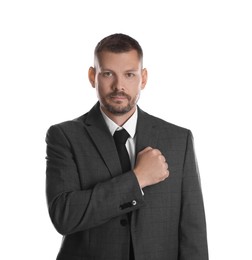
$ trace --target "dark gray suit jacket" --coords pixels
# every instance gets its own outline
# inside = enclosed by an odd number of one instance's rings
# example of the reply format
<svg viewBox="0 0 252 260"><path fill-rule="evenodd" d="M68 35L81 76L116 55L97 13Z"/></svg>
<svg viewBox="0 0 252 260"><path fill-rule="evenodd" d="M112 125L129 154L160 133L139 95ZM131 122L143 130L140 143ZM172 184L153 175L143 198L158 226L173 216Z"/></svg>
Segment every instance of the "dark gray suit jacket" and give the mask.
<svg viewBox="0 0 252 260"><path fill-rule="evenodd" d="M47 148L46 190L49 212L52 221L58 232L64 235L61 248L57 260L128 260L130 233L131 231L136 260L208 260L205 217L199 177L193 146L192 136L190 131L149 115L138 108L138 113L136 154L147 146L160 149L169 164L170 176L164 181L158 184L144 188L144 196L143 197L135 176L132 171L122 174L119 158L113 139L100 112L98 102L88 113L74 120L51 126L46 136ZM126 215L132 211L131 224Z"/></svg>

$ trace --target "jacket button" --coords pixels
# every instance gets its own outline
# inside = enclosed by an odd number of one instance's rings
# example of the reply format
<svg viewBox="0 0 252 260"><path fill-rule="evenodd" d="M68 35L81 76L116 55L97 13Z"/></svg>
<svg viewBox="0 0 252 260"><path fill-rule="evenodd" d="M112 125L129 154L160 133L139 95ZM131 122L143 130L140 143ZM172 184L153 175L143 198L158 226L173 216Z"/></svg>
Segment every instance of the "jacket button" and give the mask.
<svg viewBox="0 0 252 260"><path fill-rule="evenodd" d="M127 226L128 222L126 219L121 219L120 222L121 226Z"/></svg>
<svg viewBox="0 0 252 260"><path fill-rule="evenodd" d="M134 200L130 203L134 206L137 204L136 200Z"/></svg>

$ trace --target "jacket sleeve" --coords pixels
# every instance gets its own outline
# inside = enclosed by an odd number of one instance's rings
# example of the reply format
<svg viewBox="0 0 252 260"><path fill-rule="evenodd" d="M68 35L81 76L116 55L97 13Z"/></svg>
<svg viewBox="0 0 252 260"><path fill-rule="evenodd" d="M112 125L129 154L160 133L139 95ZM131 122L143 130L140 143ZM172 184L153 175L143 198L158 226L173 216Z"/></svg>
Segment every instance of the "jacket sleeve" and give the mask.
<svg viewBox="0 0 252 260"><path fill-rule="evenodd" d="M138 208L144 205L144 201L135 175L132 171L113 178L107 181L98 183L90 189L85 190L81 189L79 175L75 161L75 157L71 148L71 144L69 140L62 130L59 125L54 125L48 130L46 138L47 148L46 187L46 191L49 214L52 221L57 231L63 235L69 234L95 227L104 223L115 217L122 215ZM88 172L85 174L92 174L92 172Z"/></svg>
<svg viewBox="0 0 252 260"><path fill-rule="evenodd" d="M188 130L187 145L185 155L183 171L182 192L181 219L180 217L180 234L179 260L208 260L208 255L207 241L206 226L205 215L199 173L196 158L193 145L193 138L192 133Z"/></svg>

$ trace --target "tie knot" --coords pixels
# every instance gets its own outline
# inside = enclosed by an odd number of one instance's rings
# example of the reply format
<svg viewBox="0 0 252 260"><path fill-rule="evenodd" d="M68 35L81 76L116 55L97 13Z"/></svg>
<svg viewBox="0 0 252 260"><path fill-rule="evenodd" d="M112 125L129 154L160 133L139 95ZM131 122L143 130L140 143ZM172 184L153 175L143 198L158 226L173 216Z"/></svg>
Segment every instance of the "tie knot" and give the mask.
<svg viewBox="0 0 252 260"><path fill-rule="evenodd" d="M118 131L117 132L116 130L113 136L116 143L120 143L125 144L127 140L129 137L129 136L128 132L124 129Z"/></svg>

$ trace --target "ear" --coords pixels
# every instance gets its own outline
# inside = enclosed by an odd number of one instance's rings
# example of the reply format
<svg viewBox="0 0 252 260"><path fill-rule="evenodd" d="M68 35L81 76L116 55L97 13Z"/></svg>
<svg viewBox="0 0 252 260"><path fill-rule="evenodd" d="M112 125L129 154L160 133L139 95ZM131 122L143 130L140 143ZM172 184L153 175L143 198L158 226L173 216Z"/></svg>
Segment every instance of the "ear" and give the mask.
<svg viewBox="0 0 252 260"><path fill-rule="evenodd" d="M143 69L142 70L142 84L141 89L144 89L147 83L148 75L147 69L145 68Z"/></svg>
<svg viewBox="0 0 252 260"><path fill-rule="evenodd" d="M91 84L94 89L95 87L95 68L91 67L90 67L88 71L88 77Z"/></svg>

